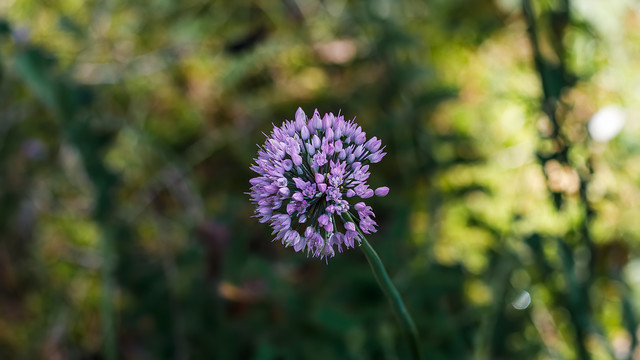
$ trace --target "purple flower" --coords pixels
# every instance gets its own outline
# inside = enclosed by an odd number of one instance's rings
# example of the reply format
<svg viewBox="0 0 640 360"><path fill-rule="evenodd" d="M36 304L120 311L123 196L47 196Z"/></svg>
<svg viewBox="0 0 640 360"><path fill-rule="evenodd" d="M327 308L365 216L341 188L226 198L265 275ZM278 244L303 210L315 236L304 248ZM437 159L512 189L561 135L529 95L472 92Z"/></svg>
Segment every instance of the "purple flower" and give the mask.
<svg viewBox="0 0 640 360"><path fill-rule="evenodd" d="M334 246L342 253L343 247L352 248L361 241L363 235L376 232L375 216L371 207L354 198L366 199L374 195L385 196L389 193L388 187L369 188L367 181L370 175L369 164L379 162L386 154L380 140L374 137L367 141L365 132L352 120L345 121L343 116L330 113L321 117L317 109L310 119L300 107L296 112L294 121L285 121L279 128L275 126L258 153L251 168L258 176L250 180L251 188L249 193L256 208L254 217L263 223L269 223L277 240L287 247L292 246L296 252L305 250L314 257L326 258L335 256Z"/></svg>

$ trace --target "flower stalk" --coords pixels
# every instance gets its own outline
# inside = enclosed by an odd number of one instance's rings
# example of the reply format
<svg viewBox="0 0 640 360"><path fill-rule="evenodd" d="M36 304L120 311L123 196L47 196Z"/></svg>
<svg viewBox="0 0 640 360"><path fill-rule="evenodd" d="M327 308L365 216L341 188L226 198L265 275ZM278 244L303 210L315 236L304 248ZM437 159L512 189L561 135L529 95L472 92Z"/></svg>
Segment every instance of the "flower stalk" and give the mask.
<svg viewBox="0 0 640 360"><path fill-rule="evenodd" d="M365 256L380 287L389 301L397 320L400 324L401 328L409 343L413 359L422 359L421 353L419 345L417 328L402 299L398 291L392 282L381 260L376 252L364 236L361 243L361 248Z"/></svg>

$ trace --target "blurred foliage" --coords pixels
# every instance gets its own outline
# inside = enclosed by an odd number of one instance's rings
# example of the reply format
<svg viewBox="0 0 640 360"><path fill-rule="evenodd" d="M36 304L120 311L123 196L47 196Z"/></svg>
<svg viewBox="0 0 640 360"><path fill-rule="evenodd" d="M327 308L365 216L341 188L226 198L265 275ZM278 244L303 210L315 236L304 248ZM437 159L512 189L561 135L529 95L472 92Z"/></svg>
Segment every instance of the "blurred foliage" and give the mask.
<svg viewBox="0 0 640 360"><path fill-rule="evenodd" d="M558 0L430 1L261 0L251 1L73 1L5 0L0 5L0 359L405 359L409 353L387 304L360 251L349 251L324 264L270 242L269 229L253 219L248 197L249 165L270 126L292 117L298 106L355 117L367 132L382 138L390 154L373 169L372 186L388 185L392 190L387 198L373 200L381 230L369 239L388 267L420 330L422 350L428 359L630 359L636 357L640 284L640 199L639 94L640 6L628 0L607 2ZM595 112L611 103L624 107L628 118L622 132L610 142L594 142L586 127Z"/></svg>

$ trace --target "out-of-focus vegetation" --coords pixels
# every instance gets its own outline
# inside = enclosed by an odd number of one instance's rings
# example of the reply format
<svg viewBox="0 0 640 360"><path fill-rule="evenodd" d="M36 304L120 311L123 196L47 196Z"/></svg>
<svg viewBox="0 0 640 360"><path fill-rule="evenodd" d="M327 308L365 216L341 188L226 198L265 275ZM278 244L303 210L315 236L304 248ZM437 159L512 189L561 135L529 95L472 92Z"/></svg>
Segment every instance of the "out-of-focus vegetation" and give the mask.
<svg viewBox="0 0 640 360"><path fill-rule="evenodd" d="M381 230L370 239L389 269L419 327L422 349L427 359L630 359L636 355L640 282L640 141L640 32L640 7L633 1L540 0L356 1L335 0L177 1L80 1L2 0L0 8L0 359L404 359L410 354L360 251L348 251L325 264L271 242L268 228L254 219L247 195L250 163L270 126L292 118L298 106L355 117L368 133L382 138L389 155L373 168L372 186L389 185L391 194L373 202ZM601 142L607 129L626 120L619 135Z"/></svg>

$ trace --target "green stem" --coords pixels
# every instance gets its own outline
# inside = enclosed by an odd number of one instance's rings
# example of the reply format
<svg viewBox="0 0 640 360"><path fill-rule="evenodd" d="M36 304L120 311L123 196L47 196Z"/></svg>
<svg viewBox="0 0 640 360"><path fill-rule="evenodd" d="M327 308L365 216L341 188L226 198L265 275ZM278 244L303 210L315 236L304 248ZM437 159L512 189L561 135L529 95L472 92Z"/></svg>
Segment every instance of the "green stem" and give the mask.
<svg viewBox="0 0 640 360"><path fill-rule="evenodd" d="M410 344L413 359L422 359L419 345L417 329L411 316L406 308L402 299L399 293L389 277L388 274L377 253L365 238L363 238L361 247L379 285L382 290L389 301L397 319L400 324L402 329Z"/></svg>

